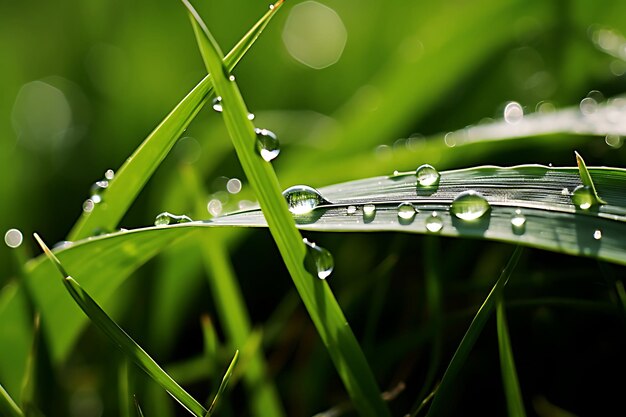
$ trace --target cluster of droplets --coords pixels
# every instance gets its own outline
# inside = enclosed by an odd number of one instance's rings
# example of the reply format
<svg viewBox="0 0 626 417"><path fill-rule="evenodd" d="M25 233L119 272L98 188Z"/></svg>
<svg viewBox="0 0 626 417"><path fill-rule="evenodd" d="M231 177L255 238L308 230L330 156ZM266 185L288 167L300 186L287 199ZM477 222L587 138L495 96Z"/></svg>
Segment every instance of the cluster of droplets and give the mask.
<svg viewBox="0 0 626 417"><path fill-rule="evenodd" d="M114 171L112 169L108 169L104 175L104 179L97 181L91 186L90 191L90 196L83 204L83 211L87 213L91 212L94 209L95 205L100 204L104 199L104 193L108 188L111 180L113 180L115 175Z"/></svg>

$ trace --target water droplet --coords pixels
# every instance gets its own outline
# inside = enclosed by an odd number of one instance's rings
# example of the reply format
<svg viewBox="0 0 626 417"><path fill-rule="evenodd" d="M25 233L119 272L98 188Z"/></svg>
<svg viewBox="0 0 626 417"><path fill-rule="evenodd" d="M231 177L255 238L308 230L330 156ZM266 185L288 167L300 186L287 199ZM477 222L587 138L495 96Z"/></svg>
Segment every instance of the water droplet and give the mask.
<svg viewBox="0 0 626 417"><path fill-rule="evenodd" d="M106 180L100 180L102 181L98 181L91 186L90 190L91 196L91 198L96 204L101 202L101 198L97 198L95 197L100 197L103 192L108 188L109 184L110 183Z"/></svg>
<svg viewBox="0 0 626 417"><path fill-rule="evenodd" d="M229 81L234 82L235 80L235 76L233 75L231 75L228 77Z"/></svg>
<svg viewBox="0 0 626 417"><path fill-rule="evenodd" d="M255 119L255 114L251 113L248 113L248 120L252 121L253 120Z"/></svg>
<svg viewBox="0 0 626 417"><path fill-rule="evenodd" d="M469 190L461 193L454 199L451 205L450 210L456 217L462 220L471 221L477 220L490 210L490 205L483 195L473 190Z"/></svg>
<svg viewBox="0 0 626 417"><path fill-rule="evenodd" d="M602 238L602 234L601 230L598 229L594 231L593 238L596 240L600 240Z"/></svg>
<svg viewBox="0 0 626 417"><path fill-rule="evenodd" d="M510 124L514 124L518 123L522 120L524 116L524 112L522 107L519 103L515 102L510 102L505 106L504 113L504 118L506 123Z"/></svg>
<svg viewBox="0 0 626 417"><path fill-rule="evenodd" d="M184 223L193 221L191 218L185 215L175 215L168 212L163 212L156 216L155 223L154 221L155 226L159 226Z"/></svg>
<svg viewBox="0 0 626 417"><path fill-rule="evenodd" d="M609 146L613 148L618 149L623 145L623 137L618 135L607 135L605 139L606 144Z"/></svg>
<svg viewBox="0 0 626 417"><path fill-rule="evenodd" d="M520 209L516 209L512 218L511 219L511 225L517 228L523 227L525 225L526 219L524 215L522 213Z"/></svg>
<svg viewBox="0 0 626 417"><path fill-rule="evenodd" d="M582 100L581 101L579 105L581 113L584 115L590 115L596 112L598 105L597 101L593 98L591 97L587 97Z"/></svg>
<svg viewBox="0 0 626 417"><path fill-rule="evenodd" d="M105 173L104 175L106 180L110 181L114 179L115 173L112 169L108 169Z"/></svg>
<svg viewBox="0 0 626 417"><path fill-rule="evenodd" d="M351 205L347 207L346 212L349 215L355 214L357 210L357 207L353 205Z"/></svg>
<svg viewBox="0 0 626 417"><path fill-rule="evenodd" d="M22 244L23 240L23 235L21 231L17 229L13 228L7 231L4 238L5 240L5 244L10 248L17 248Z"/></svg>
<svg viewBox="0 0 626 417"><path fill-rule="evenodd" d="M442 230L443 226L443 221L436 211L433 211L431 215L427 218L425 223L426 225L426 229L432 233L436 233Z"/></svg>
<svg viewBox="0 0 626 417"><path fill-rule="evenodd" d="M561 195L566 196L570 195L569 194L569 192L568 188L563 188L561 191Z"/></svg>
<svg viewBox="0 0 626 417"><path fill-rule="evenodd" d="M242 188L242 184L240 180L237 178L232 178L227 181L226 188L228 192L232 194L236 194L240 192Z"/></svg>
<svg viewBox="0 0 626 417"><path fill-rule="evenodd" d="M214 98L212 102L212 106L213 110L217 112L221 112L223 111L222 98L221 96L218 96Z"/></svg>
<svg viewBox="0 0 626 417"><path fill-rule="evenodd" d="M69 247L73 245L74 242L70 241L60 241L53 245L53 249L64 249Z"/></svg>
<svg viewBox="0 0 626 417"><path fill-rule="evenodd" d="M317 245L313 242L308 241L305 237L303 240L307 249L307 256L305 259L305 265L310 273L314 274L320 279L326 279L332 272L334 268L334 262L332 254L327 250Z"/></svg>
<svg viewBox="0 0 626 417"><path fill-rule="evenodd" d="M437 185L440 179L440 175L438 171L432 166L428 164L424 164L417 168L416 173L418 185L425 187L429 187Z"/></svg>
<svg viewBox="0 0 626 417"><path fill-rule="evenodd" d="M268 162L274 159L279 155L280 151L279 143L277 138L275 134L267 129L263 129L255 128L255 132L257 137L257 150L263 159Z"/></svg>
<svg viewBox="0 0 626 417"><path fill-rule="evenodd" d="M290 212L296 215L300 215L309 213L314 210L318 206L326 202L319 192L314 188L304 185L297 185L289 188L284 191L283 194L287 202L288 206Z"/></svg>
<svg viewBox="0 0 626 417"><path fill-rule="evenodd" d="M374 219L376 211L376 206L373 204L369 203L364 205L362 209L363 211L363 217L365 222L370 222Z"/></svg>
<svg viewBox="0 0 626 417"><path fill-rule="evenodd" d="M397 170L394 170L392 176L399 176L400 174L401 173Z"/></svg>
<svg viewBox="0 0 626 417"><path fill-rule="evenodd" d="M595 201L593 193L590 187L584 185L580 185L575 188L571 196L572 203L581 210L585 210L589 209L593 205Z"/></svg>
<svg viewBox="0 0 626 417"><path fill-rule="evenodd" d="M275 6L272 4L270 4L269 7L270 10L273 10Z"/></svg>
<svg viewBox="0 0 626 417"><path fill-rule="evenodd" d="M416 214L416 210L412 204L408 203L403 203L398 206L397 210L397 214L399 221L403 224L408 224L412 222Z"/></svg>
<svg viewBox="0 0 626 417"><path fill-rule="evenodd" d="M223 204L222 203L219 199L215 198L209 201L207 205L207 211L214 217L215 217L219 216L222 212L223 208Z"/></svg>
<svg viewBox="0 0 626 417"><path fill-rule="evenodd" d="M83 204L83 211L86 213L90 213L93 209L95 205L94 201L91 199L87 199Z"/></svg>

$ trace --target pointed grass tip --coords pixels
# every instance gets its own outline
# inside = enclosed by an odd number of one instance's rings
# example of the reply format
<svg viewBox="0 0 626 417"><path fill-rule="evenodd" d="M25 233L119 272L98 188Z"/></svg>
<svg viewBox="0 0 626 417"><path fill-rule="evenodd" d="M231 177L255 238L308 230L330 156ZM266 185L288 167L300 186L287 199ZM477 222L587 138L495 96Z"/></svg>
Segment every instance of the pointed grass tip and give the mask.
<svg viewBox="0 0 626 417"><path fill-rule="evenodd" d="M58 258L57 258L43 241L37 233L34 233L33 235L35 239L42 249L47 257L51 260L56 267L63 276L65 278L70 278L69 274L66 272Z"/></svg>
<svg viewBox="0 0 626 417"><path fill-rule="evenodd" d="M594 199L596 200L596 204L607 204L598 194L590 174L585 162L581 155L576 151L574 151L581 181L584 185L590 188L593 194Z"/></svg>

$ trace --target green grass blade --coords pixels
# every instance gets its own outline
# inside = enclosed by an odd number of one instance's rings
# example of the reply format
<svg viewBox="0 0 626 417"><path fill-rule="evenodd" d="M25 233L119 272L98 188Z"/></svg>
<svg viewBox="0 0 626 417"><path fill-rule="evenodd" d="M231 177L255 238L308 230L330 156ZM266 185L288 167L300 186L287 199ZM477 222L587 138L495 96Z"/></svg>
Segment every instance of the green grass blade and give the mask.
<svg viewBox="0 0 626 417"><path fill-rule="evenodd" d="M305 257L305 248L301 237L287 208L276 176L270 164L266 162L255 152L256 138L245 104L235 82L229 78L229 70L223 66L220 48L210 34L202 21L188 1L183 0L191 14L196 33L204 32L204 36L198 36L198 42L209 70L215 75L214 83L216 91L222 98L224 120L247 178L254 189L261 206L268 220L269 228L295 284L338 371L357 410L364 416L388 416L390 411L380 397L379 390L365 358L347 322L326 281L321 282L306 271L303 264Z"/></svg>
<svg viewBox="0 0 626 417"><path fill-rule="evenodd" d="M0 387L0 411L3 416L12 417L24 417L24 416L21 410L5 390L1 384Z"/></svg>
<svg viewBox="0 0 626 417"><path fill-rule="evenodd" d="M41 415L41 414L36 405L37 371L37 362L40 339L41 323L40 315L35 313L33 328L33 337L30 351L29 352L26 366L26 370L22 384L21 397L20 402L26 416Z"/></svg>
<svg viewBox="0 0 626 417"><path fill-rule="evenodd" d="M207 101L213 90L213 82L210 73L189 92L142 143L116 173L103 195L107 204L96 204L90 213L83 213L68 235L68 240L72 241L81 239L93 235L95 230L113 231L143 187L174 145L179 137ZM269 10L244 36L224 59L224 64L229 70L233 69L258 38L277 11L278 7L274 7Z"/></svg>
<svg viewBox="0 0 626 417"><path fill-rule="evenodd" d="M233 374L238 361L239 356L239 352L237 349L229 366L226 371L220 384L213 400L205 416L206 417L210 417L214 413L217 406L219 402L220 398L225 390Z"/></svg>
<svg viewBox="0 0 626 417"><path fill-rule="evenodd" d="M134 401L138 417L142 417L144 416L138 401L136 397L135 396Z"/></svg>
<svg viewBox="0 0 626 417"><path fill-rule="evenodd" d="M461 371L471 351L483 328L490 317L496 302L513 271L522 253L522 248L518 246L487 297L478 311L455 352L442 378L427 415L429 417L434 417L446 415L446 402L450 397L450 392L453 388L455 380Z"/></svg>
<svg viewBox="0 0 626 417"><path fill-rule="evenodd" d="M174 381L125 331L118 326L64 269L60 262L36 234L35 237L48 257L54 264L63 277L63 283L74 300L97 327L101 329L113 342L149 376L190 412L198 417L204 417L207 410Z"/></svg>
<svg viewBox="0 0 626 417"><path fill-rule="evenodd" d="M594 205L607 204L604 200L600 198L598 194L594 183L592 179L588 169L583 158L579 153L575 151L576 159L582 183L591 189L593 194L593 197L595 201Z"/></svg>
<svg viewBox="0 0 626 417"><path fill-rule="evenodd" d="M508 413L508 417L526 417L524 406L514 361L507 323L503 298L501 294L496 303L497 332L500 357L500 363L503 383Z"/></svg>

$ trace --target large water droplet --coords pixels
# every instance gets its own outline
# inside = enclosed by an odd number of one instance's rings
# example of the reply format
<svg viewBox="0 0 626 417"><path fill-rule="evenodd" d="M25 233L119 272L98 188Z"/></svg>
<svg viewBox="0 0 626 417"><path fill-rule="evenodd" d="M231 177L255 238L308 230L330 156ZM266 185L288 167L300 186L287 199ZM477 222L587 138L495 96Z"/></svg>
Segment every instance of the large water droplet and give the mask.
<svg viewBox="0 0 626 417"><path fill-rule="evenodd" d="M577 207L582 210L586 210L590 208L594 204L595 200L593 193L590 187L584 185L580 185L575 188L571 196L572 203Z"/></svg>
<svg viewBox="0 0 626 417"><path fill-rule="evenodd" d="M274 159L279 155L280 151L279 143L277 138L275 134L267 129L263 129L255 128L255 132L257 137L257 140L256 144L257 150L263 159L268 162Z"/></svg>
<svg viewBox="0 0 626 417"><path fill-rule="evenodd" d="M482 194L472 190L461 192L453 201L450 208L451 213L461 220L472 221L477 220L490 210L490 205Z"/></svg>
<svg viewBox="0 0 626 417"><path fill-rule="evenodd" d="M334 268L334 262L332 254L327 250L304 238L303 241L305 243L307 250L307 256L305 259L305 265L308 271L320 279L326 279L332 272Z"/></svg>
<svg viewBox="0 0 626 417"><path fill-rule="evenodd" d="M154 221L155 226L159 226L184 223L193 221L191 218L185 215L175 215L168 212L163 212L156 216L155 223Z"/></svg>
<svg viewBox="0 0 626 417"><path fill-rule="evenodd" d="M417 180L418 184L423 187L429 187L437 185L440 179L440 175L438 171L432 166L428 164L424 164L417 168L416 172Z"/></svg>
<svg viewBox="0 0 626 417"><path fill-rule="evenodd" d="M9 229L5 234L4 238L5 240L5 244L10 248L16 248L20 246L22 244L23 240L23 235L21 231L17 229L13 228L14 229Z"/></svg>
<svg viewBox="0 0 626 417"><path fill-rule="evenodd" d="M426 228L429 232L436 233L442 230L443 226L443 221L436 211L433 211L431 215L427 218L425 224L426 224Z"/></svg>
<svg viewBox="0 0 626 417"><path fill-rule="evenodd" d="M363 211L363 218L366 223L373 221L376 213L376 207L373 203L369 203L364 205L362 209Z"/></svg>
<svg viewBox="0 0 626 417"><path fill-rule="evenodd" d="M412 222L416 214L416 210L412 204L408 203L403 203L398 206L397 211L397 215L399 220L401 224L408 224Z"/></svg>
<svg viewBox="0 0 626 417"><path fill-rule="evenodd" d="M212 107L214 111L218 112L222 112L223 110L222 101L222 97L220 96L218 96L214 98L212 102Z"/></svg>
<svg viewBox="0 0 626 417"><path fill-rule="evenodd" d="M314 188L304 185L296 185L298 186L293 186L287 189L282 193L286 200L290 212L296 215L300 215L309 213L314 210L318 206L326 202L319 192Z"/></svg>

